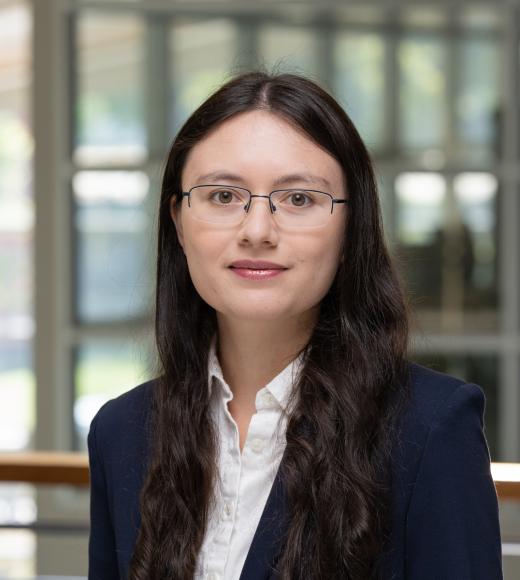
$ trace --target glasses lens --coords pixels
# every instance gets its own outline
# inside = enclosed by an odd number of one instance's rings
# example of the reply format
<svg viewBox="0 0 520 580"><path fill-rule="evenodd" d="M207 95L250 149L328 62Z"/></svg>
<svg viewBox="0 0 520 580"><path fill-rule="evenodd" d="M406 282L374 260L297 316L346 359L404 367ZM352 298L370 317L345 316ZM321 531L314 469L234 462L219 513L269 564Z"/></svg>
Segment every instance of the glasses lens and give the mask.
<svg viewBox="0 0 520 580"><path fill-rule="evenodd" d="M276 209L275 213L277 221L282 225L293 227L313 227L323 225L327 222L330 217L332 206L332 198L328 194L317 191L292 189L273 192L271 199Z"/></svg>
<svg viewBox="0 0 520 580"><path fill-rule="evenodd" d="M244 216L244 208L249 200L249 192L243 188L223 185L203 185L192 188L190 195L190 204L193 217L202 221L213 223L230 223L239 222Z"/></svg>

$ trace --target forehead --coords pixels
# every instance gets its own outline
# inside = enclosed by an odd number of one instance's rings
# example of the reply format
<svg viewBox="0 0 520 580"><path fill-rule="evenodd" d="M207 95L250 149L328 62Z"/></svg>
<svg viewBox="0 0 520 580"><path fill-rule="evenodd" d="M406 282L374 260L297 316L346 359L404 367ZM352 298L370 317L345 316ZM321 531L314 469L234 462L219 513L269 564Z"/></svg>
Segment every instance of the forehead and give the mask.
<svg viewBox="0 0 520 580"><path fill-rule="evenodd" d="M343 188L343 172L340 165L334 157L317 144L305 133L280 117L267 111L252 111L239 114L224 122L194 146L189 153L182 174L183 184L193 184L198 177L207 174L229 174L238 175L251 184L263 183L273 183L283 175L290 174L309 174L323 179L320 185L323 189L323 180L327 180L336 189Z"/></svg>

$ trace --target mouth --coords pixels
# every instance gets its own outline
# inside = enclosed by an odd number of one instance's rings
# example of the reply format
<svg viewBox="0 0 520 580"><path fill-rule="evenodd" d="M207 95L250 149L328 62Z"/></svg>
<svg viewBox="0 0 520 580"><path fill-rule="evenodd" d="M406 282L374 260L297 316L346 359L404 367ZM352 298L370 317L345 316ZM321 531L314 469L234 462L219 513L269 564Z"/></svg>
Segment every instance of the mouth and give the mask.
<svg viewBox="0 0 520 580"><path fill-rule="evenodd" d="M287 267L277 263L267 261L255 260L240 260L232 263L229 267L233 269L239 269L252 270L263 271L282 270L286 270Z"/></svg>
<svg viewBox="0 0 520 580"><path fill-rule="evenodd" d="M242 278L246 278L250 280L265 280L269 278L273 278L283 273L288 268L272 268L268 269L250 268L238 268L231 266L230 269L233 273Z"/></svg>
<svg viewBox="0 0 520 580"><path fill-rule="evenodd" d="M287 267L282 264L264 260L243 259L232 262L229 267L232 272L243 279L254 280L258 281L267 280L278 276L288 269Z"/></svg>

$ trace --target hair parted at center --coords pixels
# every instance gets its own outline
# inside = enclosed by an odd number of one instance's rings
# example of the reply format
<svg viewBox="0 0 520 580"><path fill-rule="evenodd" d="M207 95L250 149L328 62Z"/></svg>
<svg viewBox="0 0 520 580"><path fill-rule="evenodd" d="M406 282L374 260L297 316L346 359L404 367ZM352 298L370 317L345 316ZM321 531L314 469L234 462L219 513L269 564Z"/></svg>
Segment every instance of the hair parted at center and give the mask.
<svg viewBox="0 0 520 580"><path fill-rule="evenodd" d="M130 567L129 580L192 580L209 519L217 473L218 434L212 422L208 384L208 356L212 337L217 332L216 313L195 290L171 215L170 203L182 203L181 177L189 151L212 131L239 113L264 110L286 121L335 158L343 170L350 204L345 214L344 255L329 291L321 301L318 319L307 345L303 348L304 362L293 388L286 433L286 449L279 468L287 496L287 526L276 563L280 580L366 580L378 577L378 555L383 551L390 519L391 452L399 432L399 419L410 395L408 354L409 312L405 292L385 244L376 180L370 156L355 126L338 102L314 81L296 74L253 71L236 75L205 100L185 122L172 143L164 170L159 210L155 319L155 334L159 368L152 399L150 427L150 458L140 497L140 528Z"/></svg>

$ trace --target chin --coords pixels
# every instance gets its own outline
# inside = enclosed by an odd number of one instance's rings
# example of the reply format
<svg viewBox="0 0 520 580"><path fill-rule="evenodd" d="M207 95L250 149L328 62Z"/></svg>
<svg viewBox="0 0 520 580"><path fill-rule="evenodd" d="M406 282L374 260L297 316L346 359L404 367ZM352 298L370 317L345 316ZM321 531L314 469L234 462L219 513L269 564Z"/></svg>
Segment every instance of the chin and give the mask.
<svg viewBox="0 0 520 580"><path fill-rule="evenodd" d="M238 310L230 308L228 309L221 309L215 308L220 315L236 320L240 320L249 323L253 322L260 323L264 323L270 321L280 321L293 315L294 314L278 309L274 310L264 310L242 309Z"/></svg>

